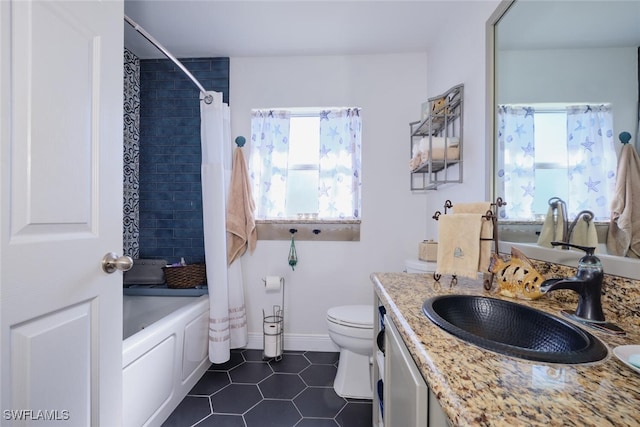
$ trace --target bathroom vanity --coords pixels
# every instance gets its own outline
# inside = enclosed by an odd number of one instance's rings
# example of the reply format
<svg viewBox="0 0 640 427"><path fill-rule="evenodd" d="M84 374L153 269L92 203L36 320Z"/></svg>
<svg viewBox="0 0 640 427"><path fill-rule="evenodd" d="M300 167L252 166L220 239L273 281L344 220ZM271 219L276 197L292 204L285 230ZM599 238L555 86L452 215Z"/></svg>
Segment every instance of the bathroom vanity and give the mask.
<svg viewBox="0 0 640 427"><path fill-rule="evenodd" d="M416 365L391 317L384 315L380 315L380 311L376 310L379 319L374 323L378 326L377 333L384 329L384 342L382 346L384 352L378 347L374 372L375 382L378 386L374 394L374 405L373 423L374 427L395 426L430 426L434 427L447 426L446 417L436 398L430 390ZM376 296L376 308L381 303Z"/></svg>
<svg viewBox="0 0 640 427"><path fill-rule="evenodd" d="M429 297L445 294L480 295L510 300L483 289L482 281L459 278L457 286L449 287L450 276L443 276L438 287L431 274L376 273L371 276L374 287L374 301L376 309L376 328L384 327L384 356L378 351L373 370L375 381L383 380L383 413L379 408L379 394L374 392L373 418L375 427L388 426L460 426L464 425L505 426L523 425L640 426L640 413L637 406L640 399L640 374L632 370L614 356L611 350L619 345L640 344L640 317L635 300L630 308L630 295L638 296L638 290L620 289L619 282L630 284L628 280L609 276L603 305L607 320L616 323L628 332L623 336L615 336L588 329L608 347L609 355L602 361L584 364L556 364L536 362L506 356L471 345L447 333L431 322L422 312L422 303ZM558 316L562 309L575 309L575 301L570 297L548 295L537 301L512 300ZM616 294L617 289L626 295Z"/></svg>

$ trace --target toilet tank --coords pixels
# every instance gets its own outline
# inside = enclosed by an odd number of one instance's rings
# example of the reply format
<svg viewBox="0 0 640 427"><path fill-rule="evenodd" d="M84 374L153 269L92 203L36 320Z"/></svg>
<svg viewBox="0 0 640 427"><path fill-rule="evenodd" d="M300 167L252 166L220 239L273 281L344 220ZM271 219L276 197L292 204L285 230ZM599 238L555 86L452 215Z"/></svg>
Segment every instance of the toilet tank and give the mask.
<svg viewBox="0 0 640 427"><path fill-rule="evenodd" d="M417 259L406 259L404 263L405 265L404 271L408 273L428 273L436 271L436 262L428 262Z"/></svg>

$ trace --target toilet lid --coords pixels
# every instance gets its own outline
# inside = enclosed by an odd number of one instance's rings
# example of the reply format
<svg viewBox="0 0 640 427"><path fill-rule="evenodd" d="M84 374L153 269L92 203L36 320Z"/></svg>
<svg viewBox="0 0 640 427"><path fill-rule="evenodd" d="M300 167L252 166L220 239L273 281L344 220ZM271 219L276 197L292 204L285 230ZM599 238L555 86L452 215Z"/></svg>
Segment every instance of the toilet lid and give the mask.
<svg viewBox="0 0 640 427"><path fill-rule="evenodd" d="M350 305L346 306L331 307L327 312L328 321L342 325L360 328L373 328L373 307L369 305Z"/></svg>

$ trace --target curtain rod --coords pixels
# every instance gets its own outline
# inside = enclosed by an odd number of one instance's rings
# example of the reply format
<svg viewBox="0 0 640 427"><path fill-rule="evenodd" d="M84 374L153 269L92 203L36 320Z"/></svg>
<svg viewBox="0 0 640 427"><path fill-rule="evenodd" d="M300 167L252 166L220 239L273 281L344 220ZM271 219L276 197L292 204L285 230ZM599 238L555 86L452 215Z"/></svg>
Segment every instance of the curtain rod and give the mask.
<svg viewBox="0 0 640 427"><path fill-rule="evenodd" d="M210 104L213 102L213 96L207 93L207 92L201 84L184 65L153 37L134 21L126 15L124 15L124 20L134 28L138 32L162 52L166 56L178 66L193 82L200 90L204 97L205 103Z"/></svg>

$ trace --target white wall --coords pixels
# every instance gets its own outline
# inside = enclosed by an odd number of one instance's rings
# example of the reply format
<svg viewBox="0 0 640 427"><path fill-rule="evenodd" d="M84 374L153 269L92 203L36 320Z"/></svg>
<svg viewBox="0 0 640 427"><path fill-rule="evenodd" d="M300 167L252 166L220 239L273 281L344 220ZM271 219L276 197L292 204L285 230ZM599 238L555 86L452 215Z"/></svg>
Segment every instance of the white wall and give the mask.
<svg viewBox="0 0 640 427"><path fill-rule="evenodd" d="M378 271L402 271L404 258L417 256L418 242L424 239L427 219L426 198L424 194L413 194L409 189L408 162L410 157L409 138L409 122L419 119L421 103L427 99L427 63L426 52L386 55L230 58L230 93L232 117L232 139L241 134L250 139L250 110L254 108L287 107L357 106L362 108L363 133L362 144L362 211L361 240L357 242L296 242L299 263L293 272L287 262L289 241L259 241L255 252L242 257L251 347L262 348L262 310L278 302L279 296L265 293L262 280L267 275L285 276L285 349L322 349L332 345L327 336L326 313L328 307L345 304L372 304L373 290L369 275Z"/></svg>
<svg viewBox="0 0 640 427"><path fill-rule="evenodd" d="M470 202L488 200L490 183L487 179L487 170L491 164L486 145L493 143L486 140L486 23L500 1L479 1L477 2L466 2L457 18L455 27L440 36L428 50L427 84L430 97L444 92L450 87L460 83L464 85L463 183L442 186L436 191L427 194L427 212L430 218L435 211L443 209L444 202L448 199L453 203ZM431 219L427 224L427 234L437 239L437 222Z"/></svg>
<svg viewBox="0 0 640 427"><path fill-rule="evenodd" d="M637 47L619 48L567 49L541 50L507 50L499 52L496 71L499 80L498 103L544 103L559 102L582 103L611 103L613 107L615 142L620 132L627 131L635 136L637 127L637 100L638 96L637 55ZM616 150L620 150L622 144L616 144Z"/></svg>

